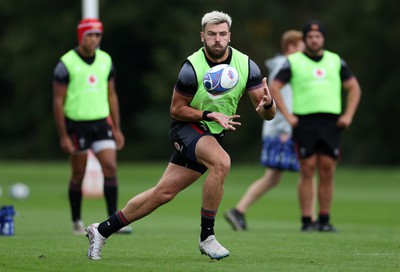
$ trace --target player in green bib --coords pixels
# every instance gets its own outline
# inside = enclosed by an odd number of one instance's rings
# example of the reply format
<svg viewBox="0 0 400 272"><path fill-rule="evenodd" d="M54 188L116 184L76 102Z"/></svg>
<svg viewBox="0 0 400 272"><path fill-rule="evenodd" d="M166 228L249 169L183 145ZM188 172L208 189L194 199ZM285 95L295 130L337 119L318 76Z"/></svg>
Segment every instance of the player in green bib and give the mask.
<svg viewBox="0 0 400 272"><path fill-rule="evenodd" d="M238 231L247 230L246 216L245 215L248 209L266 193L271 189L278 185L285 170L294 171L298 171L299 165L296 155L293 142L291 138L292 128L281 113L277 109L275 118L270 121L263 121L262 136L262 146L260 162L266 169L263 175L253 182L251 184L241 198L236 204L234 208L227 210L224 214L225 219L230 223L234 230ZM301 31L291 29L283 33L281 40L281 46L282 52L273 57L266 60L265 63L266 67L269 71L269 81L271 82L280 68L287 59L287 56L304 49L304 43ZM292 92L290 84L286 84L281 91L282 97L291 112L292 96Z"/></svg>
<svg viewBox="0 0 400 272"><path fill-rule="evenodd" d="M61 149L70 156L71 168L72 168L68 191L74 233L79 235L86 234L85 227L81 217L82 195L82 185L87 165L88 151L91 150L100 163L104 180L103 191L106 200L108 216L117 211L117 181L116 170L117 166L116 151L124 147L124 137L120 128L119 105L114 83L115 74L111 58L108 54L98 48L100 43L103 31L103 24L97 19L87 18L80 22L77 29L79 45L62 56L54 71L53 90L53 97L54 116L59 135ZM129 228L124 231L130 232Z"/></svg>
<svg viewBox="0 0 400 272"><path fill-rule="evenodd" d="M298 187L298 192L302 218L302 231L307 232L317 230L323 232L335 232L336 228L330 223L330 216L334 185L334 175L337 162L340 157L340 135L342 130L350 126L359 103L361 92L359 84L356 78L351 72L345 62L336 54L324 49L325 31L320 21L312 20L306 24L303 30L303 36L305 43L305 51L290 55L287 62L278 73L271 85L271 92L279 109L293 128L293 139L296 145L298 156L300 160L300 175ZM289 112L281 97L280 90L287 83L291 83L293 94L293 113ZM318 174L318 202L319 206L318 221L313 223L313 178L316 170ZM346 104L343 111L341 97L342 88L347 91Z"/></svg>
<svg viewBox="0 0 400 272"><path fill-rule="evenodd" d="M224 182L231 166L230 155L221 147L221 142L226 132L235 130L240 123L236 119L240 117L236 112L237 104L244 93L249 95L256 112L263 119L271 120L275 115L275 105L267 87L266 80L262 78L259 67L244 54L229 46L231 34L230 29L232 20L228 14L215 11L203 15L200 37L204 47L194 53L185 60L183 64L173 91L170 110L171 122L169 136L174 149L169 163L162 177L154 187L133 197L117 214L100 223L94 223L88 227L89 243L88 255L90 259L99 260L102 247L108 237L121 228L148 215L162 205L170 201L180 192L195 182L208 170L208 174L203 184L202 205L199 209L200 213L201 229L199 240L199 248L201 253L206 255L213 259L221 259L229 256L229 251L217 241L214 231L214 222L224 189ZM227 93L216 96L211 95L204 89L202 81L205 72L217 64L230 64L239 72L239 83ZM180 246L173 243L175 238L171 237L171 247Z"/></svg>

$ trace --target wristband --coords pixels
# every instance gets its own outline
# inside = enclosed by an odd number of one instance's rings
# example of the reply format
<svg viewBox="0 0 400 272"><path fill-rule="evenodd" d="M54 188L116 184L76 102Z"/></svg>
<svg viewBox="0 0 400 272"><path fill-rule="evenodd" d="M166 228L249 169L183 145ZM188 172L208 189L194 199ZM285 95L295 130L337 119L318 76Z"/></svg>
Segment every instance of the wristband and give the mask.
<svg viewBox="0 0 400 272"><path fill-rule="evenodd" d="M263 107L265 110L268 110L272 108L274 104L274 100L272 99L270 103L267 105L264 104Z"/></svg>
<svg viewBox="0 0 400 272"><path fill-rule="evenodd" d="M203 120L207 121L211 121L213 120L208 117L206 116L211 113L213 112L211 111L203 111L203 112L202 116Z"/></svg>

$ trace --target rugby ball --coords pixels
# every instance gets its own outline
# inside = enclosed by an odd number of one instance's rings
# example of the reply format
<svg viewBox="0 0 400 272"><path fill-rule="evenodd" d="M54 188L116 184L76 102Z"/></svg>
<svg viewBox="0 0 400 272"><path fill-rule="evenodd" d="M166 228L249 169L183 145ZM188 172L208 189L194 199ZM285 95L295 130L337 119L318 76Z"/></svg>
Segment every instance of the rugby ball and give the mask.
<svg viewBox="0 0 400 272"><path fill-rule="evenodd" d="M22 183L14 183L10 188L9 193L11 197L18 200L22 200L28 198L30 193L30 189L29 188L26 184Z"/></svg>
<svg viewBox="0 0 400 272"><path fill-rule="evenodd" d="M203 77L203 85L207 92L214 95L218 95L226 93L236 86L239 80L239 76L237 70L233 67L227 64L220 64L211 68L207 71Z"/></svg>

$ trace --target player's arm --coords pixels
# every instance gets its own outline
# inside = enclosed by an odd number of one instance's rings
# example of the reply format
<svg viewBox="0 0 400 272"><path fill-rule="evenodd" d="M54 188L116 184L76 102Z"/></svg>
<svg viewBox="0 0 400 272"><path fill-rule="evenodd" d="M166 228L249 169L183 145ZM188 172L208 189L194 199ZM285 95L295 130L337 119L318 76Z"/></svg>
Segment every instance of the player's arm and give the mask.
<svg viewBox="0 0 400 272"><path fill-rule="evenodd" d="M116 90L115 84L115 80L116 79L112 78L108 81L108 99L110 110L110 116L112 120L113 130L113 132L117 147L118 150L122 149L125 143L125 139L120 126L120 117L119 102Z"/></svg>
<svg viewBox="0 0 400 272"><path fill-rule="evenodd" d="M271 94L275 101L278 109L282 114L291 126L294 127L296 126L298 122L298 118L294 115L288 111L287 107L285 105L283 98L281 94L281 90L284 86L286 84L290 81L291 73L290 65L289 61L286 61L286 62L275 76L274 80L272 80L270 87Z"/></svg>
<svg viewBox="0 0 400 272"><path fill-rule="evenodd" d="M271 120L275 117L275 113L276 107L268 88L266 81L266 78L262 77L261 71L256 63L249 58L249 73L246 85L246 88L250 97L251 101L255 108L259 116L265 120Z"/></svg>
<svg viewBox="0 0 400 272"><path fill-rule="evenodd" d="M222 113L205 111L196 109L189 105L197 91L198 85L194 69L190 62L185 61L181 69L176 83L173 92L170 109L170 115L174 120L188 122L196 122L204 120L209 121L215 121L225 129L234 130L236 125L242 125L232 119L241 117L239 115L229 116Z"/></svg>
<svg viewBox="0 0 400 272"><path fill-rule="evenodd" d="M174 88L170 109L170 114L172 118L178 121L191 122L195 122L203 120L203 111L190 107L189 105L193 98L193 97L186 96L180 93L175 89Z"/></svg>
<svg viewBox="0 0 400 272"><path fill-rule="evenodd" d="M289 114L289 113L283 101L282 95L281 95L280 91L284 85L285 84L280 81L276 80L274 80L271 82L270 89L271 93L276 103L278 108L286 118Z"/></svg>
<svg viewBox="0 0 400 272"><path fill-rule="evenodd" d="M241 123L233 120L240 117L240 115L229 116L219 112L212 112L204 111L193 108L188 104L192 101L192 97L187 97L174 90L170 110L170 114L172 118L178 121L191 122L196 122L204 120L209 121L215 121L225 129L230 130L236 130L235 126L241 125Z"/></svg>
<svg viewBox="0 0 400 272"><path fill-rule="evenodd" d="M262 86L256 89L252 90L248 92L251 100L259 116L265 120L272 120L275 116L276 110L276 106L274 101L269 91L269 89L266 82L266 78L264 77L262 81Z"/></svg>
<svg viewBox="0 0 400 272"><path fill-rule="evenodd" d="M357 108L361 97L361 89L358 81L354 76L349 79L343 82L343 87L347 92L346 104L344 112L339 118L338 121L338 126L345 128L348 128L351 124Z"/></svg>
<svg viewBox="0 0 400 272"><path fill-rule="evenodd" d="M172 98L170 108L170 114L173 119L178 121L191 122L195 122L203 120L202 111L193 108L189 106L190 103L195 95L197 91L198 85L195 72L193 67L187 59L183 64L179 73L178 78L173 90Z"/></svg>
<svg viewBox="0 0 400 272"><path fill-rule="evenodd" d="M278 80L273 80L270 87L271 93L276 103L277 107L282 114L291 126L294 127L296 126L298 122L298 118L294 115L288 111L287 107L286 107L282 96L280 91L285 84L285 83L282 82Z"/></svg>
<svg viewBox="0 0 400 272"><path fill-rule="evenodd" d="M65 122L64 105L66 95L67 91L67 85L57 82L53 82L53 113L57 129L59 136L60 146L63 151L68 154L72 154L75 149L68 135Z"/></svg>
<svg viewBox="0 0 400 272"><path fill-rule="evenodd" d="M341 64L340 77L342 81L342 86L345 91L347 91L346 104L343 114L339 118L337 122L337 126L347 129L351 124L359 103L361 96L361 89L358 81L349 68L346 62L341 58Z"/></svg>
<svg viewBox="0 0 400 272"><path fill-rule="evenodd" d="M59 136L60 146L63 151L68 154L72 154L75 150L71 140L68 135L65 122L64 105L66 97L68 85L69 77L68 73L63 63L59 62L56 67L54 71L53 90L53 112L54 118Z"/></svg>

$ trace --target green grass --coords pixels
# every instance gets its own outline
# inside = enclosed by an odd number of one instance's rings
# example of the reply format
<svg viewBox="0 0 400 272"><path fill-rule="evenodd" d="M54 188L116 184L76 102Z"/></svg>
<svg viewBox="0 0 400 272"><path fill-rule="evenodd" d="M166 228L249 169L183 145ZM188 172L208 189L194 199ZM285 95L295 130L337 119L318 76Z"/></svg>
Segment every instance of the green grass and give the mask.
<svg viewBox="0 0 400 272"><path fill-rule="evenodd" d="M336 179L336 189L331 219L340 232L336 234L316 233L305 234L300 232L300 216L296 193L297 175L292 173L285 174L282 183L253 206L247 214L249 232L235 233L222 217L222 212L236 203L252 181L263 173L263 168L257 165L234 165L225 187L225 193L216 224L216 233L220 242L230 250L230 257L220 261L213 261L199 253L198 246L202 179L184 191L174 200L143 219L131 225L135 231L130 235L113 235L104 246L102 261L91 261L86 258L87 238L72 235L69 208L67 200L67 182L69 171L67 163L4 163L0 164L0 184L3 189L0 205L13 205L19 214L15 217L15 235L10 237L0 236L0 271L203 271L400 271L400 170L391 168L346 168L339 166ZM158 164L121 164L119 170L120 202L121 207L132 196L154 185L163 172L166 163ZM101 199L84 199L83 217L85 224L105 220L105 202ZM23 182L29 185L31 192L30 198L24 201L12 200L7 194L8 186L15 182Z"/></svg>

